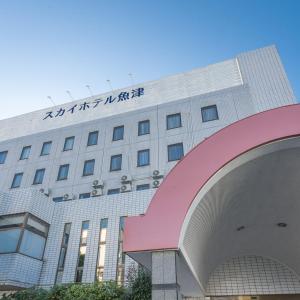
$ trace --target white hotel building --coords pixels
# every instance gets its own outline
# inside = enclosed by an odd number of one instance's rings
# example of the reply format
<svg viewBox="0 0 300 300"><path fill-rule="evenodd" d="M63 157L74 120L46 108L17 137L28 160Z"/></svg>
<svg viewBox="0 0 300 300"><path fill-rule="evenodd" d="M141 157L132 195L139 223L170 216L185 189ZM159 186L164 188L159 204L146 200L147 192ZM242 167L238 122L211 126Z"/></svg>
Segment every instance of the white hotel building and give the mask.
<svg viewBox="0 0 300 300"><path fill-rule="evenodd" d="M239 299L230 296L243 296L281 295L279 299L300 299L285 295L300 294L300 252L298 247L298 256L293 256L294 261L281 259L274 251L268 255L265 250L246 246L246 242L239 242L235 251L225 246L227 236L230 243L234 243L234 237L217 227L212 228L211 236L221 232L222 242L209 251L216 253L214 257L201 258L198 270L196 251L204 251L202 245L192 251L180 246L154 245L158 240L153 239L153 246L147 243L148 235L151 242L151 233L138 237L130 223L125 222L125 249L129 256L122 255L124 222L125 217L137 216L146 219L148 207L154 195L165 187L171 193L183 190L196 175L187 170L182 181L168 186L167 182L179 165L184 164L186 154L200 143L209 143L209 137L227 126L257 113L297 103L277 51L274 46L264 48L240 54L231 59L202 68L49 108L0 121L0 292L35 286L49 287L57 283L81 282L88 283L96 281L116 280L121 283L126 279L126 269L132 262L131 257L150 268L152 263L153 285L153 299L180 299L184 297L225 297L219 299ZM235 187L232 197L254 191L237 190L237 186L244 185L237 180L244 177L240 175L232 186L229 182L220 188L216 202L211 208L217 214L219 208L229 207L237 213L235 203L219 204L229 189ZM166 215L157 215L158 224L163 224L177 209L175 203L161 209ZM290 230L292 220L279 220L276 228ZM255 235L248 238L252 245L260 243L258 228ZM236 214L228 215L224 213L220 218L225 222L235 220ZM247 232L247 224L237 223L237 232ZM172 279L160 278L159 272L177 275ZM220 157L227 149L219 147L215 150ZM263 204L254 202L258 212L263 211ZM292 236L299 228L299 221L288 235ZM141 247L132 239L131 232L138 241L145 241ZM206 234L198 233L193 240L200 240ZM258 169L254 176L257 180L263 170ZM159 230L153 228L152 236L159 235ZM288 203L295 211L300 205ZM297 244L287 244L285 248L295 248ZM274 182L274 186L268 184L268 189L275 187L280 182ZM274 211L266 212L265 221ZM270 230L269 237L278 239ZM248 140L247 127L243 139ZM245 204L250 214L255 212ZM210 245L211 239L207 238L205 245ZM208 224L213 218L209 218L202 225ZM172 269L173 258L177 267ZM257 136L262 128L257 128ZM197 218L205 218L204 213Z"/></svg>

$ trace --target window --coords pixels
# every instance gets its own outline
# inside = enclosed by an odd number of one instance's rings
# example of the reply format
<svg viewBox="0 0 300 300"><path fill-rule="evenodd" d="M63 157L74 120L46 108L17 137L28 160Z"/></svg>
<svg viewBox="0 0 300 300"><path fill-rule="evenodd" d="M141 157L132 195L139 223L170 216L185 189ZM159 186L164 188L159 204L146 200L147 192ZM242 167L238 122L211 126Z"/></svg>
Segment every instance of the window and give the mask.
<svg viewBox="0 0 300 300"><path fill-rule="evenodd" d="M62 180L66 180L68 176L69 166L69 164L64 164L66 165L61 165L59 168L57 179L57 181Z"/></svg>
<svg viewBox="0 0 300 300"><path fill-rule="evenodd" d="M88 176L93 175L94 171L95 160L93 158L92 160L88 160L84 162L83 175L84 176Z"/></svg>
<svg viewBox="0 0 300 300"><path fill-rule="evenodd" d="M8 151L4 151L0 152L0 164L4 164L5 163Z"/></svg>
<svg viewBox="0 0 300 300"><path fill-rule="evenodd" d="M181 121L181 114L179 113L175 114L169 115L167 117L167 130L180 127L182 126Z"/></svg>
<svg viewBox="0 0 300 300"><path fill-rule="evenodd" d="M64 200L65 199L61 196L59 197L54 197L52 200L55 202L63 202Z"/></svg>
<svg viewBox="0 0 300 300"><path fill-rule="evenodd" d="M107 191L107 195L119 194L120 192L120 188L113 188L115 189L110 189Z"/></svg>
<svg viewBox="0 0 300 300"><path fill-rule="evenodd" d="M20 228L6 228L5 230L1 230L0 233L0 253L8 253L15 252L17 251L17 247L20 236L21 230Z"/></svg>
<svg viewBox="0 0 300 300"><path fill-rule="evenodd" d="M28 213L24 213L12 215L0 216L0 253L14 253L18 252L37 259L42 259L45 245L47 237L49 225L41 220Z"/></svg>
<svg viewBox="0 0 300 300"><path fill-rule="evenodd" d="M82 224L81 234L80 241L79 251L77 263L76 273L75 278L75 282L82 282L83 269L84 265L85 257L87 246L87 241L89 225L89 221L83 221Z"/></svg>
<svg viewBox="0 0 300 300"><path fill-rule="evenodd" d="M181 143L176 143L178 144L168 145L168 161L173 161L180 160L184 154L183 153L183 144Z"/></svg>
<svg viewBox="0 0 300 300"><path fill-rule="evenodd" d="M73 149L75 137L73 136L71 137L67 137L65 140L63 151L68 151Z"/></svg>
<svg viewBox="0 0 300 300"><path fill-rule="evenodd" d="M64 268L67 251L69 240L71 228L71 223L66 223L64 227L63 235L62 240L60 253L58 263L56 279L56 283L61 283L62 281L63 272Z"/></svg>
<svg viewBox="0 0 300 300"><path fill-rule="evenodd" d="M144 149L146 150L142 150L138 151L137 156L137 165L138 167L145 166L149 165L150 163L150 150L148 149Z"/></svg>
<svg viewBox="0 0 300 300"><path fill-rule="evenodd" d="M138 134L139 136L143 135L150 134L150 121L148 120L144 120L146 121L140 121L138 124Z"/></svg>
<svg viewBox="0 0 300 300"><path fill-rule="evenodd" d="M52 142L50 141L46 142L44 142L42 147L40 156L49 155L50 153L51 148L52 144Z"/></svg>
<svg viewBox="0 0 300 300"><path fill-rule="evenodd" d="M43 169L40 169L36 170L35 176L34 177L33 184L42 184L44 176L45 171L44 167Z"/></svg>
<svg viewBox="0 0 300 300"><path fill-rule="evenodd" d="M110 169L110 171L116 171L121 170L122 162L122 154L117 155L111 156Z"/></svg>
<svg viewBox="0 0 300 300"><path fill-rule="evenodd" d="M28 159L30 154L31 146L26 146L24 147L23 148L20 156L20 160Z"/></svg>
<svg viewBox="0 0 300 300"><path fill-rule="evenodd" d="M104 269L105 258L106 250L106 239L107 235L108 219L106 218L104 219L102 219L100 223L100 234L99 238L98 255L97 261L96 276L96 281L101 282L103 281Z"/></svg>
<svg viewBox="0 0 300 300"><path fill-rule="evenodd" d="M119 228L119 236L118 249L117 266L117 270L116 279L118 284L121 285L124 283L124 274L125 258L125 254L123 251L123 243L124 225L125 217L123 216L124 217L120 217Z"/></svg>
<svg viewBox="0 0 300 300"><path fill-rule="evenodd" d="M142 185L137 185L136 188L137 192L138 191L150 189L150 185L148 184L140 184Z"/></svg>
<svg viewBox="0 0 300 300"><path fill-rule="evenodd" d="M23 173L16 173L14 176L12 183L11 188L16 188L20 187L23 175Z"/></svg>
<svg viewBox="0 0 300 300"><path fill-rule="evenodd" d="M93 131L95 132L90 132L88 138L87 146L97 145L98 141L98 131Z"/></svg>
<svg viewBox="0 0 300 300"><path fill-rule="evenodd" d="M113 132L113 141L122 140L123 140L124 134L124 126L117 126L119 127L114 127Z"/></svg>
<svg viewBox="0 0 300 300"><path fill-rule="evenodd" d="M89 193L81 193L83 194L79 194L79 199L84 199L92 197L91 196L91 194Z"/></svg>
<svg viewBox="0 0 300 300"><path fill-rule="evenodd" d="M219 119L218 114L217 107L216 105L212 105L210 106L202 107L201 110L202 117L202 121L205 122L216 120L218 120Z"/></svg>

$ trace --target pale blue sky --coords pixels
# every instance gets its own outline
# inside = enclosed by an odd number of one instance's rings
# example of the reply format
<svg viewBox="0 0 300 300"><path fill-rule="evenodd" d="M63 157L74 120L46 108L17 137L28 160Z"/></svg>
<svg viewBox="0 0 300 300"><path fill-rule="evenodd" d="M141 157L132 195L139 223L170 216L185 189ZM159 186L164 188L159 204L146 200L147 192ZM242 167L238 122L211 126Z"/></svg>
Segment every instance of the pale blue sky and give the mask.
<svg viewBox="0 0 300 300"><path fill-rule="evenodd" d="M128 74L133 73L135 83L157 79L164 76L203 66L230 58L241 52L273 44L277 46L296 95L300 96L300 63L299 59L300 47L300 1L294 0L181 0L100 0L96 1L54 0L0 0L0 119L51 106L46 96L50 95L57 104L69 101L66 90L70 90L74 98L78 99L89 95L86 84L91 86L95 94L110 90L105 79L110 79L114 89L132 84Z"/></svg>

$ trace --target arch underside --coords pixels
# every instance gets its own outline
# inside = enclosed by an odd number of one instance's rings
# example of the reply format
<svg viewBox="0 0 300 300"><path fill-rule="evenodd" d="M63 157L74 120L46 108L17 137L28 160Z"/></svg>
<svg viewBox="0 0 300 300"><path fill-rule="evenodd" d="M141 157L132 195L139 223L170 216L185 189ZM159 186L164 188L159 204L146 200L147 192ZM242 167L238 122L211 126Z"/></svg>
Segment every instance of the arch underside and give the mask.
<svg viewBox="0 0 300 300"><path fill-rule="evenodd" d="M295 293L300 291L299 277L300 273L300 237L299 233L300 223L300 137L293 137L272 142L251 150L239 156L221 169L201 188L188 211L180 234L179 249L184 260L203 293L219 295L247 295L249 291L245 288L242 294L242 289L230 290L217 293L218 289L213 278L219 278L220 287L226 285L225 276L223 281L215 274L220 274L220 268L229 261L240 259L243 263L246 258L261 258L260 264L270 262L288 271L283 272L288 279L293 277L294 287L284 289L283 277L278 273L280 283L271 288L265 279L256 281L258 290L262 295L264 281L269 287L264 294L281 294ZM235 280L243 273L239 263L240 269L236 269ZM182 288L188 295L189 289L185 289L183 284ZM257 278L263 278L258 273Z"/></svg>

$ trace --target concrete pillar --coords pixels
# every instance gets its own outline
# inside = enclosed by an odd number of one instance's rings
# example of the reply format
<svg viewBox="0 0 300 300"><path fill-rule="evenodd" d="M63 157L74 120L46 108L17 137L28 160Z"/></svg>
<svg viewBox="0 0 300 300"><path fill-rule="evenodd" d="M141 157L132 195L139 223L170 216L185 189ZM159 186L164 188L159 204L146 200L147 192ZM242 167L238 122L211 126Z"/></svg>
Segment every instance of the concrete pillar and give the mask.
<svg viewBox="0 0 300 300"><path fill-rule="evenodd" d="M176 263L177 255L176 251L158 251L152 253L152 300L181 300L182 298L180 294L180 288L177 281Z"/></svg>

